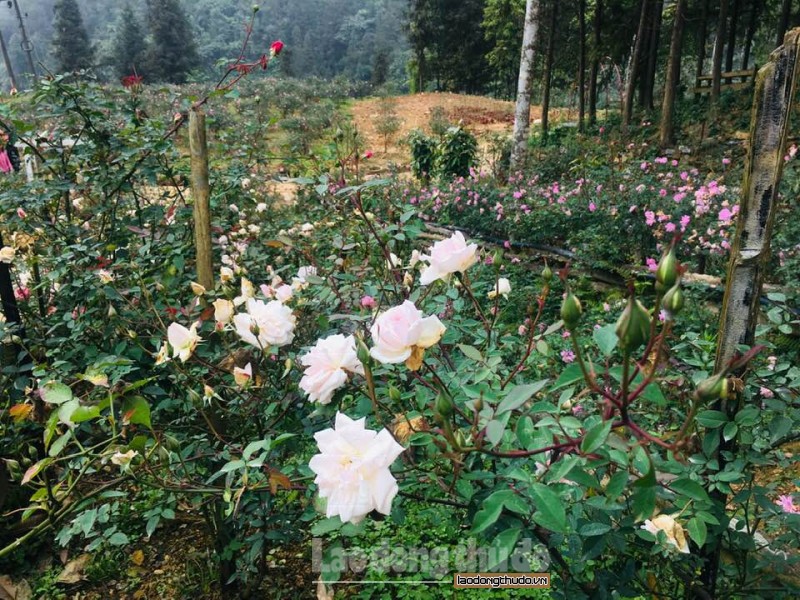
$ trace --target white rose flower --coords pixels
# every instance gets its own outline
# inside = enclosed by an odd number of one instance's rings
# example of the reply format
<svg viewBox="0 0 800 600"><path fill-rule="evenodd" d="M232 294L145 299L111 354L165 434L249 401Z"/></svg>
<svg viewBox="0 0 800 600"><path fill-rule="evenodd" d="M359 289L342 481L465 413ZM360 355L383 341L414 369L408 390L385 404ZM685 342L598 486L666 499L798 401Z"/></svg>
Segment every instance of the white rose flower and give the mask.
<svg viewBox="0 0 800 600"><path fill-rule="evenodd" d="M234 277L234 273L232 269L226 266L220 267L220 282L225 283L232 281Z"/></svg>
<svg viewBox="0 0 800 600"><path fill-rule="evenodd" d="M478 261L477 244L467 244L462 232L457 232L449 238L435 243L431 250L430 256L420 256L430 265L421 273L420 284L427 285L439 279L445 280L452 274L456 272L463 272Z"/></svg>
<svg viewBox="0 0 800 600"><path fill-rule="evenodd" d="M173 350L173 358L178 358L183 362L189 359L201 339L197 333L197 325L195 322L189 329L177 323L172 323L168 328L167 332L168 336L168 341Z"/></svg>
<svg viewBox="0 0 800 600"><path fill-rule="evenodd" d="M274 289L274 295L277 300L283 303L285 303L292 299L294 292L291 286L285 284L281 284L281 285Z"/></svg>
<svg viewBox="0 0 800 600"><path fill-rule="evenodd" d="M130 464L134 457L138 455L138 452L134 450L128 450L127 452L123 453L117 450L114 455L110 459L112 463L118 466L123 470L129 468Z"/></svg>
<svg viewBox="0 0 800 600"><path fill-rule="evenodd" d="M412 354L417 354L412 364L421 363L423 350L439 342L446 328L436 316L423 317L423 313L411 302L407 300L402 305L391 308L377 317L371 329L371 335L375 345L370 351L372 357L384 364L393 364L405 362L412 358ZM410 369L415 370L412 365L407 365Z"/></svg>
<svg viewBox="0 0 800 600"><path fill-rule="evenodd" d="M511 291L511 287L510 282L507 278L499 278L496 283L494 289L490 291L487 295L489 299L493 299L500 295L507 298Z"/></svg>
<svg viewBox="0 0 800 600"><path fill-rule="evenodd" d="M15 248L8 246L4 246L0 251L0 262L8 264L12 263L15 257Z"/></svg>
<svg viewBox="0 0 800 600"><path fill-rule="evenodd" d="M238 307L239 306L254 298L255 296L255 288L253 284L246 278L242 276L241 283L241 292L240 296L235 297L233 301L234 306Z"/></svg>
<svg viewBox="0 0 800 600"><path fill-rule="evenodd" d="M213 302L214 310L214 317L216 322L223 325L231 322L234 315L234 304L230 300L224 299L218 299Z"/></svg>
<svg viewBox="0 0 800 600"><path fill-rule="evenodd" d="M299 385L308 395L310 401L322 404L329 404L335 391L346 383L348 372L353 373L364 374L363 366L357 357L355 337L351 336L346 337L340 333L317 341L316 345L306 354L299 359L300 364L306 367Z"/></svg>
<svg viewBox="0 0 800 600"><path fill-rule="evenodd" d="M365 428L365 419L353 420L341 413L337 413L334 427L314 434L321 452L310 459L309 466L316 474L315 482L319 489L319 497L327 499L326 517L338 516L344 522L358 523L374 509L387 516L391 511L391 504L398 491L398 484L388 468L404 450L386 429L376 432Z"/></svg>
<svg viewBox="0 0 800 600"><path fill-rule="evenodd" d="M251 299L247 301L247 312L235 315L233 321L237 332L243 341L264 350L270 346L284 346L289 344L293 341L296 318L291 309L275 299L267 303L260 300Z"/></svg>

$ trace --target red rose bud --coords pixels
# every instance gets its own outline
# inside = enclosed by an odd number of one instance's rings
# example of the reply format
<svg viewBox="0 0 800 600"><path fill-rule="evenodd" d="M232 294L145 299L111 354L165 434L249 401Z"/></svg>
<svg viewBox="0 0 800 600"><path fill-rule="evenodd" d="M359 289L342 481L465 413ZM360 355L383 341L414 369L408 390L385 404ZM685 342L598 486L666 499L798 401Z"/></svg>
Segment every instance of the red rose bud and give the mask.
<svg viewBox="0 0 800 600"><path fill-rule="evenodd" d="M674 246L670 248L662 257L658 265L656 273L656 289L660 294L672 287L677 280L679 272L679 264L675 254Z"/></svg>
<svg viewBox="0 0 800 600"><path fill-rule="evenodd" d="M271 56L278 56L282 51L284 47L284 43L279 40L272 43L270 47L270 52Z"/></svg>
<svg viewBox="0 0 800 600"><path fill-rule="evenodd" d="M571 330L576 327L580 319L582 312L582 307L578 298L570 291L563 300L560 312L561 317L567 330Z"/></svg>
<svg viewBox="0 0 800 600"><path fill-rule="evenodd" d="M617 322L616 327L616 333L619 339L619 345L622 350L627 351L634 351L649 340L651 325L651 318L649 313L640 302L631 296L626 307Z"/></svg>

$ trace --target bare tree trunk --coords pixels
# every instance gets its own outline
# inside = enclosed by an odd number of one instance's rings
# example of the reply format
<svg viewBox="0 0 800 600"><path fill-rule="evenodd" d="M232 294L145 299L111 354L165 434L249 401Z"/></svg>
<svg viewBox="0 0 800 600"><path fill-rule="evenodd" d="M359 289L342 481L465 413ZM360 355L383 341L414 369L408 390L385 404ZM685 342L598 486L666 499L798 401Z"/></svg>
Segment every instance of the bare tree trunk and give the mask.
<svg viewBox="0 0 800 600"><path fill-rule="evenodd" d="M751 10L743 53L742 66L742 70L748 69L749 65L752 46L753 41L758 22L761 6L760 0L754 0L751 4Z"/></svg>
<svg viewBox="0 0 800 600"><path fill-rule="evenodd" d="M791 8L792 0L783 0L783 2L777 32L776 41L775 43L776 47L780 46L783 42L786 31L788 27L791 14Z"/></svg>
<svg viewBox="0 0 800 600"><path fill-rule="evenodd" d="M652 28L649 38L649 46L647 58L647 66L642 84L641 105L644 109L654 110L654 92L656 73L658 65L658 58L663 10L663 0L656 0L653 9L653 14L651 18Z"/></svg>
<svg viewBox="0 0 800 600"><path fill-rule="evenodd" d="M671 38L669 59L664 94L660 127L660 144L663 149L674 142L674 105L680 80L684 23L685 0L677 0Z"/></svg>
<svg viewBox="0 0 800 600"><path fill-rule="evenodd" d="M5 42L2 32L0 32L0 48L2 52L4 62L9 78L11 84L14 89L18 89L18 86L11 62L9 56Z"/></svg>
<svg viewBox="0 0 800 600"><path fill-rule="evenodd" d="M593 36L592 61L590 73L589 90L589 123L592 127L596 122L597 118L598 80L601 54L600 49L602 25L603 4L603 0L596 0L593 29L594 27Z"/></svg>
<svg viewBox="0 0 800 600"><path fill-rule="evenodd" d="M586 0L579 0L579 35L580 39L579 44L578 91L578 109L579 113L578 126L579 132L584 132L585 118L586 82Z"/></svg>
<svg viewBox="0 0 800 600"><path fill-rule="evenodd" d="M733 3L731 12L730 23L728 30L728 42L726 55L725 68L727 72L733 71L733 64L736 46L736 40L741 0L733 0ZM727 82L731 82L729 78Z"/></svg>
<svg viewBox="0 0 800 600"><path fill-rule="evenodd" d="M712 117L716 115L716 110L719 100L721 88L721 77L724 46L726 34L726 28L728 16L729 0L721 0L714 48L712 72L711 106L712 112Z"/></svg>
<svg viewBox="0 0 800 600"><path fill-rule="evenodd" d="M784 163L783 156L787 139L793 98L800 74L800 30L794 30L786 36L784 45L773 52L769 61L758 73L752 110L749 149L742 188L735 240L732 247L721 314L715 369L717 373L725 371L737 353L740 345L753 346L755 339L755 331L760 310L760 299L769 256L772 231L778 204L778 192ZM716 549L704 548L702 559L706 560L699 578L707 595L715 598L720 555L719 544ZM720 443L716 455L719 472L725 469L726 455L735 454L735 439L726 441L720 432ZM732 419L741 399L735 398L730 403L720 400L711 408L726 412ZM727 496L718 489L709 494L718 506L726 507Z"/></svg>
<svg viewBox="0 0 800 600"><path fill-rule="evenodd" d="M551 13L550 27L549 32L543 89L541 127L542 135L542 142L546 141L549 130L549 113L551 90L552 70L554 58L556 29L558 10L558 2L553 2Z"/></svg>
<svg viewBox="0 0 800 600"><path fill-rule="evenodd" d="M530 126L530 115L532 76L537 38L539 11L539 0L527 0L521 59L517 89L517 94L510 169L512 173L523 168L527 157L527 149Z"/></svg>
<svg viewBox="0 0 800 600"><path fill-rule="evenodd" d="M706 51L708 31L708 21L710 9L710 0L703 0L703 6L699 31L698 34L698 58L696 70L696 81L698 81L700 77L704 75L705 62L707 53ZM696 94L696 99L700 94Z"/></svg>
<svg viewBox="0 0 800 600"><path fill-rule="evenodd" d="M639 24L627 76L627 80L625 88L625 96L623 104L622 127L624 133L627 133L632 118L634 94L636 87L636 78L641 61L641 57L643 50L648 11L648 0L642 0L641 5Z"/></svg>

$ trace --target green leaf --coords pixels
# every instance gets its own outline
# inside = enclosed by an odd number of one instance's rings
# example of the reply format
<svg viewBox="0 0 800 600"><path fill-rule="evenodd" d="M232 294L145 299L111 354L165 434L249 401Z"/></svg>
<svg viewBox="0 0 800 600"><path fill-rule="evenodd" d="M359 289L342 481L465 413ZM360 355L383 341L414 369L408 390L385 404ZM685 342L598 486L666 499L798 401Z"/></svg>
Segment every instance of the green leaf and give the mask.
<svg viewBox="0 0 800 600"><path fill-rule="evenodd" d="M705 521L698 517L693 517L687 524L687 530L691 539L699 546L702 547L705 543L707 536L707 527Z"/></svg>
<svg viewBox="0 0 800 600"><path fill-rule="evenodd" d="M321 536L332 531L335 531L341 528L343 524L339 517L332 517L330 518L326 518L319 521L312 526L311 531L312 536Z"/></svg>
<svg viewBox="0 0 800 600"><path fill-rule="evenodd" d="M618 337L615 331L617 325L613 324L610 324L594 330L593 337L598 347L605 356L609 356L612 354L618 343Z"/></svg>
<svg viewBox="0 0 800 600"><path fill-rule="evenodd" d="M220 473L227 473L236 470L241 469L245 467L245 461L241 460L234 460L227 463L220 469Z"/></svg>
<svg viewBox="0 0 800 600"><path fill-rule="evenodd" d="M605 488L605 494L610 500L615 501L622 493L628 484L629 478L629 472L621 470L615 473L610 479Z"/></svg>
<svg viewBox="0 0 800 600"><path fill-rule="evenodd" d="M580 367L577 363L572 363L564 369L552 388L554 390L567 386L584 379L584 377Z"/></svg>
<svg viewBox="0 0 800 600"><path fill-rule="evenodd" d="M125 419L133 424L137 424L152 428L150 417L150 407L146 400L140 396L134 396L125 400L122 407L122 412Z"/></svg>
<svg viewBox="0 0 800 600"><path fill-rule="evenodd" d="M458 344L457 346L466 357L479 362L483 362L483 357L479 350L472 346L463 344Z"/></svg>
<svg viewBox="0 0 800 600"><path fill-rule="evenodd" d="M725 441L729 441L735 438L738 432L738 427L737 423L733 422L728 422L723 429L723 437Z"/></svg>
<svg viewBox="0 0 800 600"><path fill-rule="evenodd" d="M50 447L48 454L50 457L54 457L58 455L64 448L71 438L72 432L71 430L67 430L65 433L55 440L55 441Z"/></svg>
<svg viewBox="0 0 800 600"><path fill-rule="evenodd" d="M542 484L534 484L530 490L537 510L533 516L534 521L543 527L552 531L560 533L565 533L567 529L566 513L561 499L559 495L549 487Z"/></svg>
<svg viewBox="0 0 800 600"><path fill-rule="evenodd" d="M503 506L501 503L488 504L484 503L482 508L475 515L473 519L472 529L470 531L470 535L475 535L485 530L496 522L502 512Z"/></svg>
<svg viewBox="0 0 800 600"><path fill-rule="evenodd" d="M107 541L113 546L121 546L125 545L129 543L129 539L127 535L121 532L115 532Z"/></svg>
<svg viewBox="0 0 800 600"><path fill-rule="evenodd" d="M611 430L613 423L610 419L607 421L598 423L589 429L584 438L581 444L581 453L588 454L593 452L604 444Z"/></svg>
<svg viewBox="0 0 800 600"><path fill-rule="evenodd" d="M706 410L699 412L696 418L698 424L704 427L713 429L721 427L724 424L728 422L728 418L723 412L716 410Z"/></svg>
<svg viewBox="0 0 800 600"><path fill-rule="evenodd" d="M64 384L57 382L48 382L42 389L42 398L46 403L60 405L70 401L73 397L71 389Z"/></svg>
<svg viewBox="0 0 800 600"><path fill-rule="evenodd" d="M636 520L643 520L651 517L656 505L656 493L657 483L654 466L650 462L650 467L645 475L633 483L634 492L632 496L632 507Z"/></svg>
<svg viewBox="0 0 800 600"><path fill-rule="evenodd" d="M681 478L672 482L669 486L675 493L685 496L695 500L706 502L711 502L707 492L699 482L686 478Z"/></svg>
<svg viewBox="0 0 800 600"><path fill-rule="evenodd" d="M609 524L601 523L589 523L579 528L579 534L586 537L589 537L605 535L607 533L612 529Z"/></svg>
<svg viewBox="0 0 800 600"><path fill-rule="evenodd" d="M503 563L511 554L515 547L521 531L520 527L513 527L503 531L494 538L490 545L488 565L488 570L491 571L499 564Z"/></svg>
<svg viewBox="0 0 800 600"><path fill-rule="evenodd" d="M549 380L545 379L532 384L520 385L515 386L510 390L506 396L501 402L496 411L497 415L514 410L521 406L531 398L535 394L545 387Z"/></svg>
<svg viewBox="0 0 800 600"><path fill-rule="evenodd" d="M495 445L501 441L505 430L506 425L501 421L494 419L488 423L486 430L486 439L493 445Z"/></svg>
<svg viewBox="0 0 800 600"><path fill-rule="evenodd" d="M526 449L530 449L534 439L535 429L532 418L526 415L518 420L516 428L516 432L517 438L521 446Z"/></svg>

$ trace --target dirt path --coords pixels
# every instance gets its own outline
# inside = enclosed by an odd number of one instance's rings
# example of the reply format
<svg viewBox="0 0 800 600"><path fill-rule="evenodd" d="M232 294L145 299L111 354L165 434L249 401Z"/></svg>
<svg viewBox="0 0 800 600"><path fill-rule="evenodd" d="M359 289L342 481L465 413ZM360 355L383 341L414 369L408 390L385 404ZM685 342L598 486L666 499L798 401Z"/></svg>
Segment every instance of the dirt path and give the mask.
<svg viewBox="0 0 800 600"><path fill-rule="evenodd" d="M394 97L394 110L401 123L399 131L384 151L383 138L375 131L382 100L376 98L358 101L351 106L354 121L365 140L366 147L373 155L369 169L377 171L384 170L391 162L405 170L409 162L409 149L401 142L413 129L421 129L430 133L429 122L436 106L442 108L448 120L453 124L460 123L478 137L482 152L486 152L492 134L510 134L514 119L514 103L507 101L497 100L485 97L444 93L424 93L412 95ZM552 124L567 120L572 116L566 109L553 109L550 116ZM532 106L531 111L531 120L536 123L541 117L541 106Z"/></svg>

